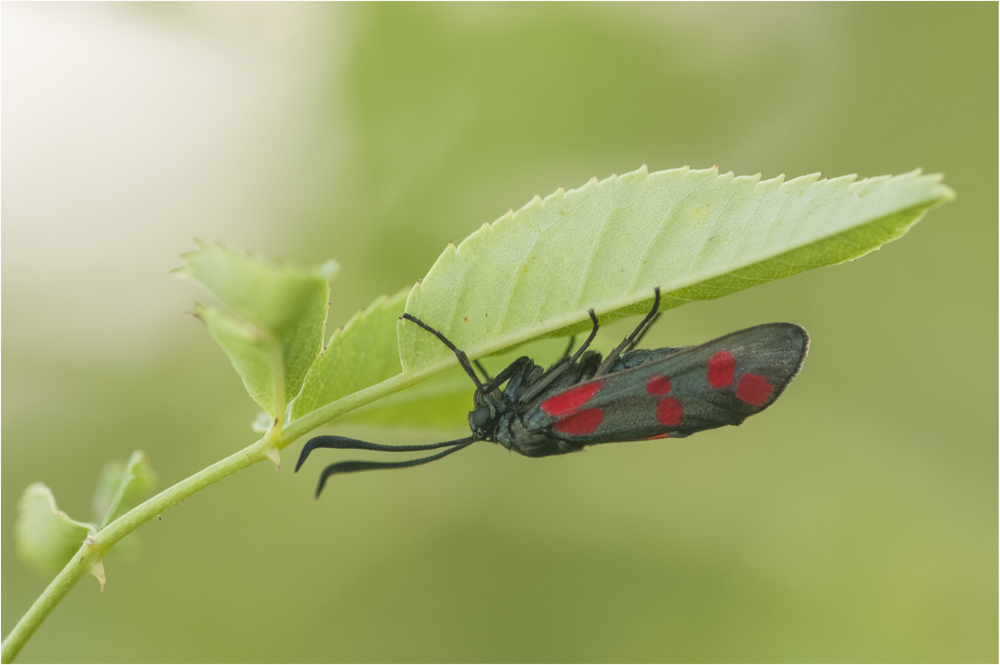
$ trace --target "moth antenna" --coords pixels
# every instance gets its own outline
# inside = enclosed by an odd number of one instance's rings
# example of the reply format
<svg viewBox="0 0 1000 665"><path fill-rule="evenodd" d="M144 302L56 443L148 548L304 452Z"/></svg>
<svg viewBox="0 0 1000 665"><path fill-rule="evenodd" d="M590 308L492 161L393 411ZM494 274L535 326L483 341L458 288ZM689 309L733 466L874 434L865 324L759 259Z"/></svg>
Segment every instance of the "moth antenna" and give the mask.
<svg viewBox="0 0 1000 665"><path fill-rule="evenodd" d="M463 443L469 439L462 439L432 444L400 446L391 446L372 443L341 436L320 436L312 439L305 444L301 452L293 472L297 472L313 450L318 448L333 449L349 449L366 450L382 452L413 452L437 449Z"/></svg>
<svg viewBox="0 0 1000 665"><path fill-rule="evenodd" d="M329 477L336 474L372 470L396 468L404 468L421 465L440 459L465 448L479 440L472 437L461 440L459 444L437 454L422 458L400 462L378 462L356 461L346 461L333 464L326 467L321 474L314 497L319 497Z"/></svg>
<svg viewBox="0 0 1000 665"><path fill-rule="evenodd" d="M473 381L478 389L482 390L483 386L482 382L476 374L465 352L459 349L441 333L417 318L408 313L404 313L401 318L411 321L437 337L451 350L454 352L460 364Z"/></svg>

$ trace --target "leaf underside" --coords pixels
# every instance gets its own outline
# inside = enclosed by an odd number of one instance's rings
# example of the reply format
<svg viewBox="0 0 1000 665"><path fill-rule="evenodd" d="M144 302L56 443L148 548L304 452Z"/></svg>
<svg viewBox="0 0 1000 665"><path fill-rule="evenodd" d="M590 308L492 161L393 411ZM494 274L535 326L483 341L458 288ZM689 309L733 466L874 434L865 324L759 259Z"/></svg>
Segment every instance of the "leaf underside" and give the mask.
<svg viewBox="0 0 1000 665"><path fill-rule="evenodd" d="M370 404L347 415L333 406L328 416L356 422L447 428L460 426L470 405L471 382L457 367L455 355L431 334L399 318L404 310L439 330L472 358L501 355L512 360L514 349L533 340L562 337L590 330L589 309L594 308L603 324L650 309L654 286L662 289L661 309L718 297L802 271L855 259L904 234L931 208L955 197L939 175L908 174L859 180L853 175L823 181L818 174L786 181L683 168L649 174L644 167L636 172L591 182L576 190L555 192L478 229L457 247L449 244L422 282L391 297L382 297L338 329L320 352L328 289L324 273L275 266L205 242L188 256L183 272L205 283L234 314L202 306L196 310L232 360L253 398L273 416L294 396L289 414L294 421L367 388L388 382L352 404ZM446 374L387 399L370 403L442 372ZM275 376L284 371L284 396Z"/></svg>
<svg viewBox="0 0 1000 665"><path fill-rule="evenodd" d="M905 174L857 181L855 175L820 181L818 173L784 182L782 177L770 180L685 168L648 174L645 168L623 176L591 181L578 190L558 191L480 228L457 247L449 245L423 280L411 290L405 310L438 329L472 357L495 353L541 336L562 336L589 328L588 308L596 310L602 323L649 311L654 287L662 288L662 310L692 301L716 298L775 279L857 258L902 235L931 208L954 197L938 175ZM401 361L405 372L435 373L455 364L454 356L442 343L410 322L397 323Z"/></svg>
<svg viewBox="0 0 1000 665"><path fill-rule="evenodd" d="M383 426L390 424L398 427L444 431L467 428L467 416L473 407L474 385L466 373L459 367L454 367L409 389L398 392L365 407L348 413L339 419L337 423L355 423ZM547 366L559 358L567 346L564 339L539 339L517 349L485 360L484 364L494 376L521 355L532 357L539 365ZM614 346L609 341L601 339L605 346Z"/></svg>

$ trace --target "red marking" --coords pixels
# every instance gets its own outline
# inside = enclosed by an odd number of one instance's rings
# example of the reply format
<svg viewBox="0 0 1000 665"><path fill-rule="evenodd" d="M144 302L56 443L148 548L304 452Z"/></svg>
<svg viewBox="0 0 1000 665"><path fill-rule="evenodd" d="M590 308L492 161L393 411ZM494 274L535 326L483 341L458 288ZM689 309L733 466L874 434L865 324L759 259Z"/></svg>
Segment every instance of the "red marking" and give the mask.
<svg viewBox="0 0 1000 665"><path fill-rule="evenodd" d="M651 440L667 438L670 436L670 433L664 433L666 434L662 434L649 437L648 436L646 440Z"/></svg>
<svg viewBox="0 0 1000 665"><path fill-rule="evenodd" d="M657 421L662 425L669 427L676 427L680 425L684 416L684 410L677 398L667 397L660 401L657 406L656 415Z"/></svg>
<svg viewBox="0 0 1000 665"><path fill-rule="evenodd" d="M754 406L762 406L769 398L773 392L773 386L762 375L756 374L744 374L740 379L737 388L737 396L743 401Z"/></svg>
<svg viewBox="0 0 1000 665"><path fill-rule="evenodd" d="M654 375L648 382L646 386L646 391L652 396L660 396L668 394L671 390L671 384L668 377L659 375Z"/></svg>
<svg viewBox="0 0 1000 665"><path fill-rule="evenodd" d="M720 389L730 385L733 380L736 362L733 356L727 351L720 351L714 355L707 361L708 369L707 378L711 386L716 389Z"/></svg>
<svg viewBox="0 0 1000 665"><path fill-rule="evenodd" d="M570 414L588 401L598 392L602 385L600 380L582 385L552 397L541 403L540 408L547 414L553 416L562 416Z"/></svg>
<svg viewBox="0 0 1000 665"><path fill-rule="evenodd" d="M559 420L553 426L553 430L567 435L580 436L592 434L604 420L604 414L602 409L596 408L591 409L587 409L574 413Z"/></svg>

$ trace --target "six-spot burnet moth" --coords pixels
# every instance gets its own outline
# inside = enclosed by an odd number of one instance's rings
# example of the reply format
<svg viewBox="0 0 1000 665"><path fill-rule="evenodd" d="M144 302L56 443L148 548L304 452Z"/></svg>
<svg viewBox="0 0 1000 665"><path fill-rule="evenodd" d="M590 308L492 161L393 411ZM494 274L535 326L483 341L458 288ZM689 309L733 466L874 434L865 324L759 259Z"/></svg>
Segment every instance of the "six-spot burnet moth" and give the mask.
<svg viewBox="0 0 1000 665"><path fill-rule="evenodd" d="M462 439L426 445L388 446L337 436L316 436L304 446L296 466L296 472L315 448L352 449L391 452L412 452L446 448L436 455L399 462L344 461L327 466L320 475L316 497L332 474L378 469L411 467L440 459L479 441L490 441L530 458L577 452L586 446L603 443L680 437L726 425L736 425L771 405L799 372L808 350L809 338L803 327L788 323L765 324L738 331L700 345L679 348L641 349L634 348L659 317L660 290L656 287L653 308L632 333L606 357L588 349L600 327L594 310L589 312L594 327L584 344L571 356L573 339L562 358L545 370L526 356L517 359L492 379L478 361L474 363L487 378L483 384L465 353L434 328L406 313L403 317L438 337L451 350L475 385L474 408L467 417L473 435Z"/></svg>

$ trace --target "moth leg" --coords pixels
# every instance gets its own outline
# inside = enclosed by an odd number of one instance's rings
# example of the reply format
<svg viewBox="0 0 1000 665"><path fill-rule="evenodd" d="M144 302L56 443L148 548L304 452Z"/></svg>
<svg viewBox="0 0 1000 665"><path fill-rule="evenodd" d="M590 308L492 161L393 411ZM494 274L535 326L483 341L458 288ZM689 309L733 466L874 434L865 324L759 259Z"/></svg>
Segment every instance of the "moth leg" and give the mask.
<svg viewBox="0 0 1000 665"><path fill-rule="evenodd" d="M568 360L564 358L559 361L538 381L531 385L530 389L518 397L518 402L526 402L531 400L545 389L557 378L570 368L574 366L580 357L584 353L595 338L599 327L598 318L592 308L589 312L593 324L592 330L585 342Z"/></svg>
<svg viewBox="0 0 1000 665"><path fill-rule="evenodd" d="M528 356L522 356L513 362L495 377L491 379L480 389L480 393L487 394L495 390L506 381L523 370L524 366L533 362Z"/></svg>
<svg viewBox="0 0 1000 665"><path fill-rule="evenodd" d="M464 442L466 439L438 443L434 444L399 446L391 446L372 443L340 436L319 436L312 439L306 443L301 452L294 470L296 473L314 449L318 448L331 449L355 449L386 452L411 452L431 450L449 446Z"/></svg>
<svg viewBox="0 0 1000 665"><path fill-rule="evenodd" d="M590 320L594 322L594 326L583 345L568 359L564 356L545 372L541 379L532 384L526 391L517 396L517 402L529 402L548 387L571 367L575 367L577 361L597 335L597 329L600 327L597 322L597 315L590 309Z"/></svg>
<svg viewBox="0 0 1000 665"><path fill-rule="evenodd" d="M631 351L638 345L648 332L658 321L662 317L662 312L657 312L654 318L646 325L638 336L628 347L625 351Z"/></svg>
<svg viewBox="0 0 1000 665"><path fill-rule="evenodd" d="M410 314L404 313L401 318L413 322L440 339L448 348L454 352L460 364L474 382L477 388L481 391L483 387L482 382L476 374L465 352L459 349L441 333Z"/></svg>
<svg viewBox="0 0 1000 665"><path fill-rule="evenodd" d="M593 309L589 309L589 315L592 321L593 325L591 332L582 346L576 351L570 359L571 363L575 363L595 339L599 328L599 324L597 316Z"/></svg>
<svg viewBox="0 0 1000 665"><path fill-rule="evenodd" d="M636 329L619 344L607 357L598 369L594 376L599 376L607 372L612 365L616 362L622 351L634 343L636 339L640 336L645 327L655 318L658 312L660 303L660 290L658 286L654 290L654 304L647 316L640 322Z"/></svg>
<svg viewBox="0 0 1000 665"><path fill-rule="evenodd" d="M471 438L449 443L458 444L440 453L431 456L400 462L382 462L346 461L333 464L326 467L320 475L315 495L318 498L330 476L336 474L378 469L401 468L416 466L437 460L463 449L477 441Z"/></svg>
<svg viewBox="0 0 1000 665"><path fill-rule="evenodd" d="M567 359L570 355L576 340L576 335L570 337L568 345L566 349L562 355L561 354L560 360Z"/></svg>
<svg viewBox="0 0 1000 665"><path fill-rule="evenodd" d="M488 384L492 379L488 371L484 367L478 359L472 361L475 366L484 376Z"/></svg>

